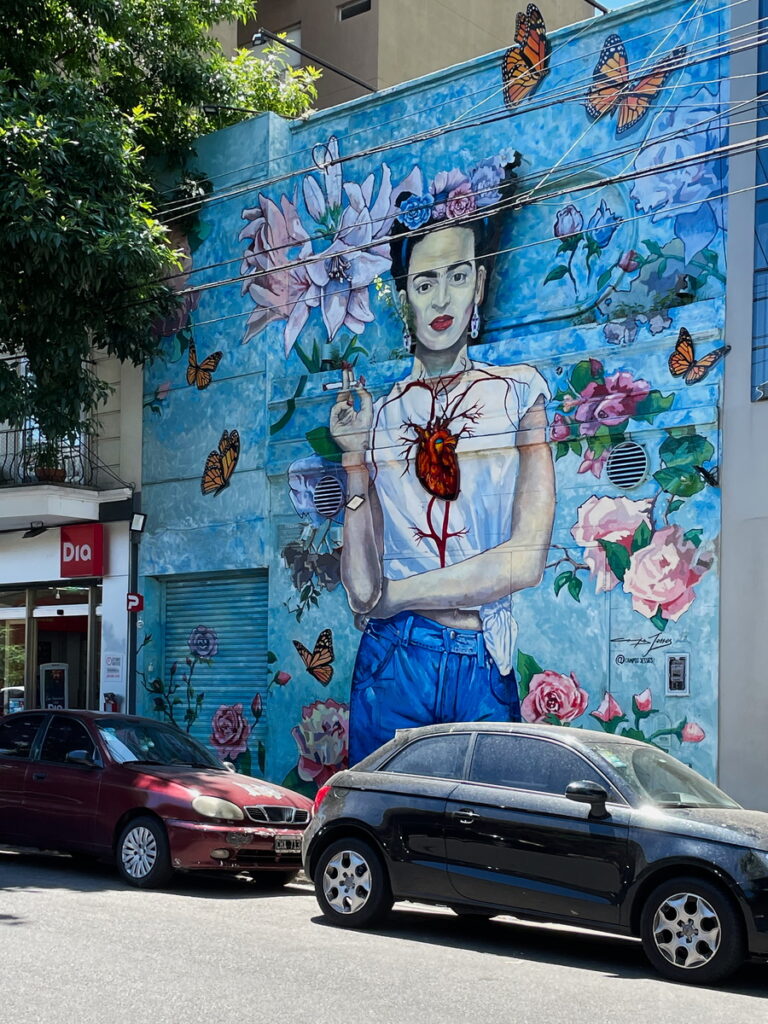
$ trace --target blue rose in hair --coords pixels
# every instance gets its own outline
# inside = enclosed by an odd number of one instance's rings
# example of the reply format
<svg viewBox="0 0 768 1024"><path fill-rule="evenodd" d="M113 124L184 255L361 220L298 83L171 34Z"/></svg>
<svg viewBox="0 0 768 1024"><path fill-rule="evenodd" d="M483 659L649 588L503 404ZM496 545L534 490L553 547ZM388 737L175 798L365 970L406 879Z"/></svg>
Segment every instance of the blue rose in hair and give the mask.
<svg viewBox="0 0 768 1024"><path fill-rule="evenodd" d="M408 230L417 230L430 220L435 199L428 193L420 195L410 195L399 204L399 218Z"/></svg>

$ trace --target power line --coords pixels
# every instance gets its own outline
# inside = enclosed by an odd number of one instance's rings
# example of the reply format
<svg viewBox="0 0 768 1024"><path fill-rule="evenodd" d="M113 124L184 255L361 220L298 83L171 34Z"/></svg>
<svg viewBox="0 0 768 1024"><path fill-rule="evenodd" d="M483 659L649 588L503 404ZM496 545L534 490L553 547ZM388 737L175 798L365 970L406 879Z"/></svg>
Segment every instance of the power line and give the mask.
<svg viewBox="0 0 768 1024"><path fill-rule="evenodd" d="M606 177L601 182L584 185L569 185L557 191L547 193L537 199L520 200L517 196L500 205L494 212L498 213L506 209L518 210L533 203L546 201L564 194L570 195L595 188L598 183L601 187L658 174L671 169L694 165L708 159L718 160L763 148L768 144L768 134L728 144L651 167ZM275 273L283 273L299 267L319 262L325 259L324 254L314 254L310 257L293 261L273 270L260 270L256 272L181 290L178 295L197 293L246 281L250 282ZM451 220L450 225L455 227L466 226L483 217L482 211ZM416 229L393 236L386 236L377 240L377 245L384 245L395 239L400 240L406 237L422 234L424 229ZM371 248L369 244L346 249L347 256ZM130 305L135 306L145 304L139 302ZM264 309L278 307L258 307ZM624 218L628 221L636 218ZM694 205L690 203L681 206Z"/></svg>
<svg viewBox="0 0 768 1024"><path fill-rule="evenodd" d="M356 160L384 153L408 144L428 141L454 131L461 131L474 127L480 127L526 113L541 110L556 105L560 105L568 99L584 99L580 90L575 92L525 107L518 107L511 111L506 109L485 117L469 122L457 122L435 127L413 136L371 147L367 150L343 156L328 162L325 166L341 165ZM188 210L212 206L251 192L257 188L265 189L293 178L315 172L320 169L316 163L296 170L277 175L257 183L241 184L227 192L210 195L197 200L169 204L160 215L162 222L167 224L186 216ZM768 39L767 34L752 39L736 48L723 51L721 43L716 44L713 49L722 51L715 54L706 54L676 64L675 70L688 68L738 52L758 46ZM672 88L690 88L701 83L686 83L681 86L664 86L664 90ZM729 76L719 76L718 82L726 80Z"/></svg>
<svg viewBox="0 0 768 1024"><path fill-rule="evenodd" d="M512 254L544 244L550 244L556 239L549 237L526 242L520 245L503 248L487 254L488 258L494 258L498 256ZM718 201L734 196L754 192L759 189L768 187L768 181L732 190L728 190L708 197L707 202ZM190 326L195 329L246 317L252 315L253 310L245 310L204 321L200 321ZM700 198L668 207L664 212L667 216L700 204ZM649 219L655 215L654 210L631 217L623 218L622 223L630 223ZM266 309L283 309L295 303L284 303L259 308Z"/></svg>
<svg viewBox="0 0 768 1024"><path fill-rule="evenodd" d="M369 148L339 158L339 163L347 162L369 156L393 148L397 148L413 142L424 141L429 138L444 131L455 130L465 116L465 114L436 126L426 132L415 133L397 140L393 140L383 146ZM505 107L501 108L499 112L503 111L504 116L512 118L521 114L543 109L561 102L563 98L570 96L581 98L581 92L571 94L567 90L572 90L574 85L585 85L592 81L592 71L582 79L568 83L560 93L556 93L547 100L536 104L531 104L509 110ZM257 184L264 188L295 176L316 171L318 167L314 164ZM601 51L596 50L584 55L577 55L555 66L555 71L569 63L578 62L582 63L586 58ZM213 202L219 199L223 200L240 193L242 189L238 186L237 192L208 196L208 202ZM642 66L644 58L638 58L637 60L628 62L628 72L633 71ZM727 29L719 29L703 39L725 36L729 35ZM720 10L724 10L747 0L733 0L735 1ZM656 29L643 35L655 34L662 29ZM681 62L681 66L687 66L695 62ZM723 44L718 42L713 48L720 49ZM311 152L314 146L298 152ZM591 27L593 23L588 21L587 26ZM468 127L474 126L475 122L471 122ZM497 92L501 92L502 87L498 87ZM698 20L702 15L692 20ZM169 207L175 204L169 202ZM760 42L758 38L756 45ZM631 37L626 41L630 41Z"/></svg>
<svg viewBox="0 0 768 1024"><path fill-rule="evenodd" d="M423 116L422 110L410 112L388 120L367 125L363 128L337 136L340 142L381 129L411 118ZM312 146L302 148L275 160L266 160L245 165L210 177L210 181L254 168L259 168L284 159L294 159L303 153L311 154ZM491 98L500 94L504 86L487 85L467 94L463 98L469 98L483 92L491 92L489 96L446 124L450 125L458 121ZM706 10L689 20L693 21L713 16L751 2L753 0L731 0L726 5L710 10ZM586 53L576 55L553 65L550 71L555 72L574 62L582 63L590 57L598 55L602 48L602 42L600 47ZM582 36L593 30L596 25L596 21L588 21L569 38L562 41L561 47L571 46ZM662 25L623 39L625 45L656 34L665 30ZM734 26L733 32L750 28L768 19L760 18L740 26ZM432 109L456 102L456 96L450 95L444 100L433 104ZM538 108L533 105L528 105L520 109L520 114ZM712 35L728 35L730 31L727 27ZM169 187L158 194L167 194L175 190ZM250 181L258 180L252 177Z"/></svg>
<svg viewBox="0 0 768 1024"><path fill-rule="evenodd" d="M708 118L704 118L688 126L685 132L675 130L656 136L651 144L657 145L698 134L713 120L723 118L722 114L718 112ZM193 274L215 269L247 260L247 251L235 257L215 263L190 268L186 273L187 278ZM591 153L563 167L560 171L567 170L571 175L584 167L590 167L604 155ZM611 160L627 155L634 156L638 153L637 145L629 145L623 149L611 151ZM296 247L296 243L289 242L284 245L268 247L261 251L263 255L278 253ZM333 228L315 233L310 240L317 241L333 237L337 233ZM753 105L754 99L734 101L733 108L729 113L730 118L740 108ZM522 184L529 178L533 178L538 183L539 175L523 175L518 178L518 184ZM491 189L478 189L467 194L476 198ZM179 274L171 274L158 280L163 281L172 281L179 277ZM371 218L371 226L385 222L388 218ZM754 124L755 118L739 124ZM515 202L519 202L522 196L518 193L514 198ZM768 97L768 91L758 97ZM600 186L598 182L594 187L596 192ZM523 199L527 193L522 193Z"/></svg>

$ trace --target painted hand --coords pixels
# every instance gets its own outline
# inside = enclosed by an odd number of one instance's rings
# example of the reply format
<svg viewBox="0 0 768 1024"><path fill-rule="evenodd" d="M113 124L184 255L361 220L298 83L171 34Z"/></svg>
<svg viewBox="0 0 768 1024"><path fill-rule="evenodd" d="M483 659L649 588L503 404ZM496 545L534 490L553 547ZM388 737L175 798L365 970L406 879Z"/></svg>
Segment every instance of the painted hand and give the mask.
<svg viewBox="0 0 768 1024"><path fill-rule="evenodd" d="M330 433L343 452L363 452L368 448L373 418L373 404L371 394L361 385L352 386L353 373L352 369L342 369L344 387L338 395L330 416ZM359 398L359 409L355 405L355 393Z"/></svg>

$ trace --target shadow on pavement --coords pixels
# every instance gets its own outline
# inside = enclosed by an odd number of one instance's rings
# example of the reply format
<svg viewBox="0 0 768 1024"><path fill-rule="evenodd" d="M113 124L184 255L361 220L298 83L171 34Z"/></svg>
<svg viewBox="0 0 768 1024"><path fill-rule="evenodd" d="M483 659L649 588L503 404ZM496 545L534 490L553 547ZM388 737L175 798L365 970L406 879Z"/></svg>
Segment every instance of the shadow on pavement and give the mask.
<svg viewBox="0 0 768 1024"><path fill-rule="evenodd" d="M284 887L271 884L265 873L257 878L213 872L177 873L168 886L158 889L141 890L122 881L114 865L99 861L84 861L53 852L21 851L0 848L0 889L24 889L28 890L65 889L75 892L123 891L147 896L160 895L175 895L200 899L255 899L280 897L293 898L311 895L313 891L304 884L291 883ZM0 915L0 925L20 923L9 915Z"/></svg>
<svg viewBox="0 0 768 1024"><path fill-rule="evenodd" d="M397 904L384 925L369 931L373 934L412 941L463 949L509 958L592 970L622 978L651 978L662 984L680 986L657 975L644 958L639 940L569 927L525 922L505 915L490 920L480 917L458 916L413 904ZM768 977L765 964L747 963L719 990L734 994L765 996L768 991ZM315 915L311 921L322 926L333 927L323 916Z"/></svg>

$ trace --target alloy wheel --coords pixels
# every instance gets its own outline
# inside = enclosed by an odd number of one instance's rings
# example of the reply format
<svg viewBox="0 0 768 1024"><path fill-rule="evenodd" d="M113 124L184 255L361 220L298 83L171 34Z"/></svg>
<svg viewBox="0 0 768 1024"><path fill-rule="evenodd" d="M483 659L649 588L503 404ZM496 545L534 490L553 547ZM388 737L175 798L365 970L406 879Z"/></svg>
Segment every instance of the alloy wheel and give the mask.
<svg viewBox="0 0 768 1024"><path fill-rule="evenodd" d="M323 892L330 907L339 914L355 914L362 910L369 899L373 882L369 864L357 851L341 850L327 862L323 875Z"/></svg>
<svg viewBox="0 0 768 1024"><path fill-rule="evenodd" d="M129 831L124 837L121 849L121 861L126 872L131 878L142 879L148 876L157 862L158 856L158 849L155 837L148 827L138 826Z"/></svg>
<svg viewBox="0 0 768 1024"><path fill-rule="evenodd" d="M654 916L652 928L653 940L657 949L667 962L678 968L693 970L709 963L720 948L722 928L717 913L708 901L696 893L684 892L667 897L659 906Z"/></svg>

